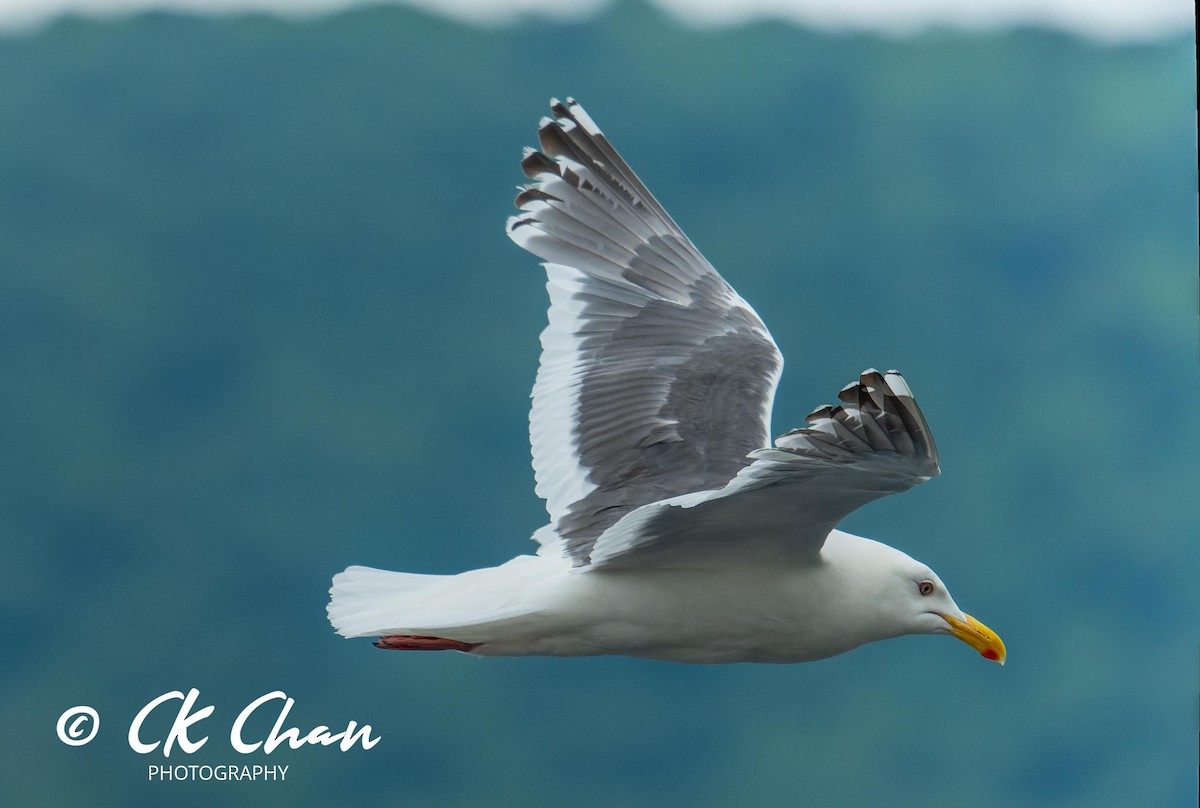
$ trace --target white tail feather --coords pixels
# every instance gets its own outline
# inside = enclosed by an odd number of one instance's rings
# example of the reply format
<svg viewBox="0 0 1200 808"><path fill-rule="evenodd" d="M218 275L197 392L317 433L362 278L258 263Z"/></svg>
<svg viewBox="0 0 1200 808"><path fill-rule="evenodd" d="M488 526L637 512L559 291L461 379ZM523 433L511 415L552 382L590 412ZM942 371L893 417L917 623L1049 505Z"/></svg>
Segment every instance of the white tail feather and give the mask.
<svg viewBox="0 0 1200 808"><path fill-rule="evenodd" d="M394 572L353 565L334 577L327 609L329 619L337 632L347 638L379 636L394 634L453 634L454 638L472 642L484 642L494 638L485 628L536 612L538 607L529 601L530 583L563 564L562 560L538 556L520 556L499 567L474 570L456 575L434 575Z"/></svg>

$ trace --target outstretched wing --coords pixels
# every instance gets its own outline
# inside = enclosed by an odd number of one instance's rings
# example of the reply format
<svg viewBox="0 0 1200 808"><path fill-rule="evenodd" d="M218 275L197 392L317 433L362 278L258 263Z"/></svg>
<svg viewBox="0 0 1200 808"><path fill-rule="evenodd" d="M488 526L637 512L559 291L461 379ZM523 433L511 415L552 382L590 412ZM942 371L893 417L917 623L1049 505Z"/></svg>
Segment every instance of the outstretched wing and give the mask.
<svg viewBox="0 0 1200 808"><path fill-rule="evenodd" d="M850 512L875 499L908 489L940 473L937 450L928 426L910 390L898 372L868 370L840 392L841 405L821 407L807 417L808 426L783 434L772 447L750 453L753 461L720 490L695 493L648 505L627 514L597 540L591 554L592 569L733 567L805 563L814 559L829 532Z"/></svg>
<svg viewBox="0 0 1200 808"><path fill-rule="evenodd" d="M768 445L771 407L783 360L758 314L712 268L626 164L576 101L550 102L554 118L543 119L539 131L540 151L528 150L521 165L532 182L515 199L521 213L508 221L509 237L545 262L550 300L549 323L541 335L542 355L533 394L530 428L537 494L545 499L552 525L536 534L544 544L557 545L578 564L587 564L597 537L629 512L648 503L725 485L748 464L747 453Z"/></svg>

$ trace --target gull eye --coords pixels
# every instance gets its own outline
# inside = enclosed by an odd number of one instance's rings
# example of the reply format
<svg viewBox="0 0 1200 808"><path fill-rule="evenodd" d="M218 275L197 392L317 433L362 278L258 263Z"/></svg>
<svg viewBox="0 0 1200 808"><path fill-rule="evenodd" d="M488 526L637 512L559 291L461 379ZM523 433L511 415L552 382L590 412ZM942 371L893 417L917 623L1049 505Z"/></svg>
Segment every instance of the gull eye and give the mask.
<svg viewBox="0 0 1200 808"><path fill-rule="evenodd" d="M922 580L917 584L918 591L920 595L925 596L931 595L935 590L935 584L929 580Z"/></svg>

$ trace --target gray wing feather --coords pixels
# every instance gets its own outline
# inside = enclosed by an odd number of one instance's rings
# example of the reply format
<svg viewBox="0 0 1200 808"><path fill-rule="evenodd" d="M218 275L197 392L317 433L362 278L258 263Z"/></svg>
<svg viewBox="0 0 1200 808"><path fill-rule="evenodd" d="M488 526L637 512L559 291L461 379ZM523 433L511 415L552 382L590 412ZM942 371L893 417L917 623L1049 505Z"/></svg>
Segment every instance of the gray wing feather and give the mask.
<svg viewBox="0 0 1200 808"><path fill-rule="evenodd" d="M909 488L939 474L938 452L930 430L907 384L897 371L880 372L865 370L858 382L843 388L838 407L822 406L807 417L808 426L781 435L772 447L751 452L752 462L720 489L695 493L644 506L626 515L597 540L591 556L593 569L753 566L808 563L814 560L828 534L848 513L871 501Z"/></svg>
<svg viewBox="0 0 1200 808"><path fill-rule="evenodd" d="M588 564L596 538L631 511L657 501L725 485L750 462L747 454L768 445L771 406L783 359L759 316L714 270L627 165L579 105L569 98L565 104L552 100L553 118L544 119L539 129L540 151L527 150L521 165L533 184L522 189L515 202L522 212L509 220L508 233L515 242L545 261L551 305L529 419L537 492L546 500L553 530L537 532L538 539L566 553L578 564Z"/></svg>

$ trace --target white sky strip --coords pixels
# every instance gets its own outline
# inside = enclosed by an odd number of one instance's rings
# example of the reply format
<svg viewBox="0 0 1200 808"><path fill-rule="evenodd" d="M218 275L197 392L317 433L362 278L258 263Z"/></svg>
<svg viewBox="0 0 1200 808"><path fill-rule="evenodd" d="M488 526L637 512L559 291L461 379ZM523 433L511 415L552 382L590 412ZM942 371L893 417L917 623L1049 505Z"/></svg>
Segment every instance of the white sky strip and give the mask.
<svg viewBox="0 0 1200 808"><path fill-rule="evenodd" d="M822 29L872 31L895 35L915 33L934 25L974 30L986 30L1023 25L1048 26L1104 41L1144 40L1183 33L1193 28L1193 6L1183 0L942 0L652 0L685 23L702 26L737 24L765 18L783 19ZM25 29L41 25L66 12L93 15L127 14L149 9L170 9L212 13L267 11L294 17L310 16L362 5L378 5L378 0L0 0L0 30ZM530 13L561 18L583 18L607 6L606 0L408 0L405 4L461 20L483 24L503 24Z"/></svg>

